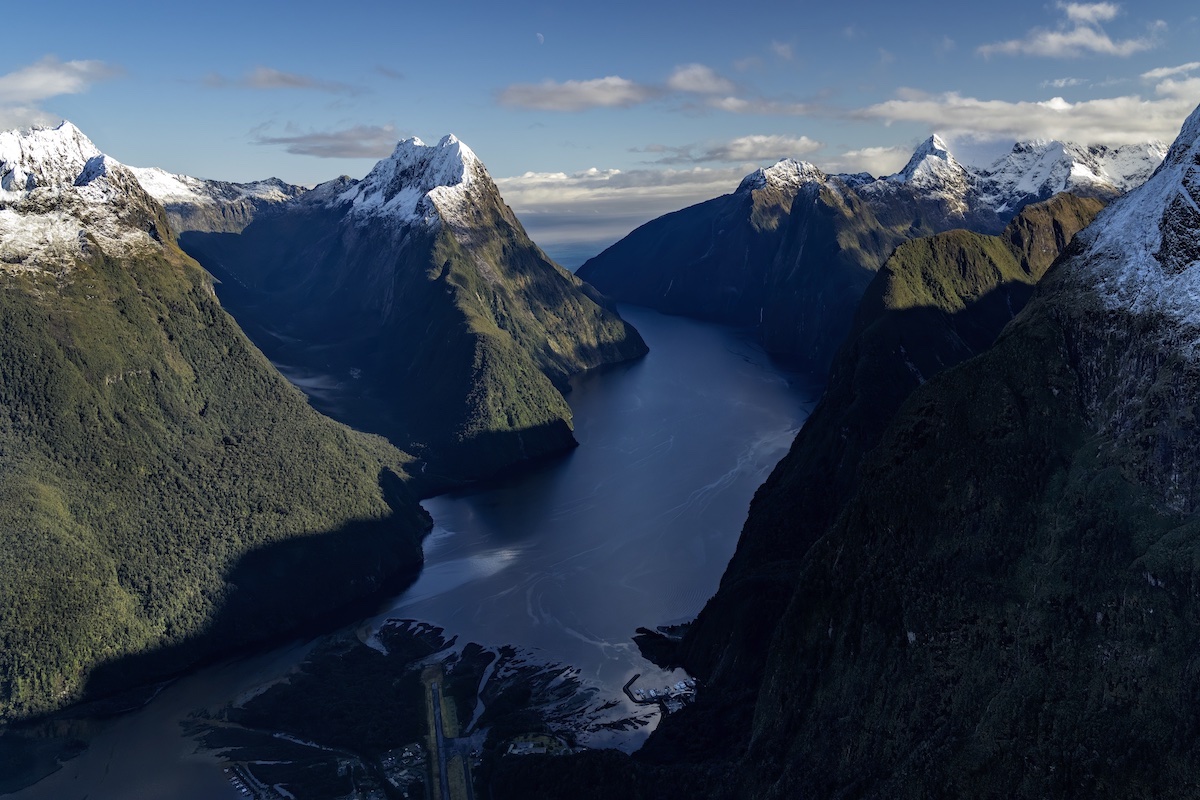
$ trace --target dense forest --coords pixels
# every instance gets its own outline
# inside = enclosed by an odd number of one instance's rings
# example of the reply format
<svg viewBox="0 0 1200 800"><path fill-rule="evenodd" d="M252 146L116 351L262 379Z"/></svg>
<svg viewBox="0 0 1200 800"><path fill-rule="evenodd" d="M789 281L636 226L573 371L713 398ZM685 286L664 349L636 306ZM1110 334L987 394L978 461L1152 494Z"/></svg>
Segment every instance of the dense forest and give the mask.
<svg viewBox="0 0 1200 800"><path fill-rule="evenodd" d="M406 487L406 455L379 438L359 434L312 411L302 394L279 375L218 304L205 272L168 242L159 254L116 259L98 250L65 272L9 271L0 280L0 575L0 717L16 717L62 705L92 691L119 688L180 668L201 655L285 629L315 613L376 591L382 579L412 574L420 565L420 539L428 524ZM258 606L253 618L236 619L239 609ZM128 655L159 653L123 666ZM321 592L312 592L312 574L321 574Z"/></svg>

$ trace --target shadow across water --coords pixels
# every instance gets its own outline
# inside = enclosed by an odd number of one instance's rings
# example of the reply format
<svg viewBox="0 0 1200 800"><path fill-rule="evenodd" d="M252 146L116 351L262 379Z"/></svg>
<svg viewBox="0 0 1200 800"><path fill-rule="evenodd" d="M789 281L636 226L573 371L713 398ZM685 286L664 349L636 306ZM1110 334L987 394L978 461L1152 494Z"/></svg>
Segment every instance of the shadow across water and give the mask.
<svg viewBox="0 0 1200 800"><path fill-rule="evenodd" d="M431 528L431 520L409 488L396 474L384 469L378 479L393 513L381 519L355 520L338 529L299 535L246 552L225 574L222 600L203 632L98 665L90 672L84 693L85 701L68 709L8 726L0 737L0 793L14 792L38 781L58 768L58 762L80 754L99 722L143 705L161 689L164 681L233 656L260 652L343 625L374 611L382 599L400 593L417 581L423 560L421 541Z"/></svg>

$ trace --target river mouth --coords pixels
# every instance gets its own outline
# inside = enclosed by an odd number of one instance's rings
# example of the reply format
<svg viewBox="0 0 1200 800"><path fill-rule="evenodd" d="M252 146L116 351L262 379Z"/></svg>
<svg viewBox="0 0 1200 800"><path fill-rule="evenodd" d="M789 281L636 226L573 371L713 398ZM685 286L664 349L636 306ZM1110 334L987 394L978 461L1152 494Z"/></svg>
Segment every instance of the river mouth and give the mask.
<svg viewBox="0 0 1200 800"><path fill-rule="evenodd" d="M56 772L14 795L21 798L238 797L214 752L201 751L188 729L198 712L218 715L238 698L288 676L328 638L350 634L364 643L395 619L418 620L496 654L509 647L528 663L563 665L602 705L612 699L614 719L645 715L646 709L631 703L621 689L634 674L642 674L639 685L660 686L680 679L644 660L632 640L638 627L654 628L690 620L713 593L734 550L754 492L785 453L818 396L820 382L776 366L747 333L629 306L620 312L638 328L652 350L644 359L576 379L569 394L579 447L566 456L512 476L425 500L436 525L425 543L426 565L416 583L361 621L308 642L205 669L181 678L140 710L113 721L87 721L87 749ZM640 745L655 721L629 729L600 729L591 744L631 750ZM330 387L316 376L305 376L321 391Z"/></svg>

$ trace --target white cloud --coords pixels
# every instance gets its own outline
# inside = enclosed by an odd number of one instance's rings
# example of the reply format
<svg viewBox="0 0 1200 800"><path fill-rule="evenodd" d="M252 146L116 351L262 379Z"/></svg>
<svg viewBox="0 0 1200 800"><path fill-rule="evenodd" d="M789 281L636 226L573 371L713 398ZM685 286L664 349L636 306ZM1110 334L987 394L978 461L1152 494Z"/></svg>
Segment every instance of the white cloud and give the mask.
<svg viewBox="0 0 1200 800"><path fill-rule="evenodd" d="M978 50L982 55L1006 54L1011 55L1024 54L1056 58L1074 58L1090 53L1124 57L1153 47L1151 39L1143 38L1113 41L1105 32L1088 27L1082 26L1066 31L1033 30L1025 39L1014 40L981 46Z"/></svg>
<svg viewBox="0 0 1200 800"><path fill-rule="evenodd" d="M1119 6L1112 3L1059 3L1056 7L1065 14L1066 19L1055 31L1037 27L1029 31L1024 38L986 44L977 48L977 52L986 57L994 55L1029 55L1054 58L1072 58L1088 55L1106 55L1124 57L1152 48L1157 44L1153 34L1166 26L1160 20L1151 26L1151 34L1143 37L1114 41L1102 28L1100 23L1112 20L1119 12Z"/></svg>
<svg viewBox="0 0 1200 800"><path fill-rule="evenodd" d="M775 160L787 157L797 157L813 153L821 149L823 144L806 136L768 135L750 135L736 138L727 143L709 151L709 155L714 156L711 160L735 161L752 161Z"/></svg>
<svg viewBox="0 0 1200 800"><path fill-rule="evenodd" d="M867 172L876 176L889 175L898 171L905 165L912 154L912 149L904 146L877 146L846 151L823 164L822 168L834 173L850 173Z"/></svg>
<svg viewBox="0 0 1200 800"><path fill-rule="evenodd" d="M738 114L781 115L803 115L811 112L812 108L809 104L772 100L761 98L742 98L734 96L708 98L707 106L715 109Z"/></svg>
<svg viewBox="0 0 1200 800"><path fill-rule="evenodd" d="M664 154L656 163L671 164L726 162L748 163L753 162L773 162L786 157L798 158L815 152L825 147L822 143L806 136L760 135L743 136L718 144L673 146L653 145L637 151Z"/></svg>
<svg viewBox="0 0 1200 800"><path fill-rule="evenodd" d="M734 89L734 83L722 77L709 67L698 63L693 63L677 67L667 81L668 88L676 91L707 94L731 93Z"/></svg>
<svg viewBox="0 0 1200 800"><path fill-rule="evenodd" d="M793 48L791 44L777 41L770 42L770 48L776 56L784 60L792 60L794 56Z"/></svg>
<svg viewBox="0 0 1200 800"><path fill-rule="evenodd" d="M39 105L42 101L58 96L86 92L93 84L119 75L121 70L102 61L88 60L61 61L53 56L46 56L37 62L0 76L0 127L8 128L57 123L62 118L45 110Z"/></svg>
<svg viewBox="0 0 1200 800"><path fill-rule="evenodd" d="M34 103L59 95L83 93L94 83L118 75L119 70L101 61L81 60L63 62L52 56L48 56L33 64L0 76L0 105L10 105Z"/></svg>
<svg viewBox="0 0 1200 800"><path fill-rule="evenodd" d="M287 153L325 158L384 158L392 152L398 140L397 130L391 125L375 126L360 125L334 131L296 133L283 136L259 136L254 140L254 144L283 146Z"/></svg>
<svg viewBox="0 0 1200 800"><path fill-rule="evenodd" d="M258 66L237 78L231 78L215 73L210 74L203 79L204 84L212 88L242 88L262 90L289 89L307 90L349 95L359 94L361 90L348 84L332 81L328 81L301 74L287 72L264 66Z"/></svg>
<svg viewBox="0 0 1200 800"><path fill-rule="evenodd" d="M661 91L653 87L642 85L618 76L608 76L601 78L581 81L569 80L561 83L548 80L538 84L516 84L503 89L497 97L502 105L527 109L571 112L594 108L627 107L644 103L658 96Z"/></svg>
<svg viewBox="0 0 1200 800"><path fill-rule="evenodd" d="M1145 80L1154 81L1159 80L1177 75L1184 75L1200 69L1200 62L1190 62L1174 67L1165 67L1153 69L1146 72L1142 73L1140 77Z"/></svg>
<svg viewBox="0 0 1200 800"><path fill-rule="evenodd" d="M540 243L615 240L647 221L680 208L732 192L749 169L743 166L723 168L619 170L594 168L571 174L561 172L543 173L528 172L519 176L497 179L497 184L506 201L520 217L533 239Z"/></svg>
<svg viewBox="0 0 1200 800"><path fill-rule="evenodd" d="M1072 77L1065 77L1044 81L1040 84L1044 88L1067 88L1089 84L1089 80Z"/></svg>
<svg viewBox="0 0 1200 800"><path fill-rule="evenodd" d="M876 121L918 123L947 133L982 138L1005 136L1019 139L1050 138L1093 144L1118 144L1156 139L1172 141L1178 133L1181 123L1194 108L1200 95L1200 77L1181 81L1165 80L1155 86L1156 98L1146 99L1136 94L1071 103L1060 97L1039 101L982 100L952 92L938 95L927 95L908 90L904 96L851 112L850 118Z"/></svg>
<svg viewBox="0 0 1200 800"><path fill-rule="evenodd" d="M1164 97L1179 103L1190 112L1195 106L1196 101L1200 96L1200 77L1181 80L1165 79L1155 86L1155 91Z"/></svg>
<svg viewBox="0 0 1200 800"><path fill-rule="evenodd" d="M1065 12L1069 20L1079 23L1090 24L1096 24L1114 19L1119 14L1119 6L1114 3L1059 3L1055 5Z"/></svg>

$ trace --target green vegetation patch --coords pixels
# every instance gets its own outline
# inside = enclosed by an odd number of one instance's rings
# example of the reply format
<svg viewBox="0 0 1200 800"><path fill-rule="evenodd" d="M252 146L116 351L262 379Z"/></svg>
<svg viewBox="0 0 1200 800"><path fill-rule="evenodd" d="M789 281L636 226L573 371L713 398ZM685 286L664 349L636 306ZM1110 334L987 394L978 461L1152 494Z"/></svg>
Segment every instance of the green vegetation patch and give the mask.
<svg viewBox="0 0 1200 800"><path fill-rule="evenodd" d="M318 415L249 342L217 303L206 274L169 246L161 256L129 261L98 255L61 277L35 273L0 277L0 573L0 719L47 710L81 698L97 665L171 647L176 654L153 667L145 663L105 683L104 690L120 688L181 667L208 651L278 632L221 618L235 599L264 599L264 619L286 628L314 612L362 596L383 577L413 570L420 562L419 540L428 523L404 487L406 456L379 438L364 436ZM300 587L317 573L288 573L285 568L257 577L239 569L248 557L297 541L327 542L330 537L344 539L343 562L362 571L361 583L332 586L319 601ZM303 544L281 563L313 565L300 555Z"/></svg>

